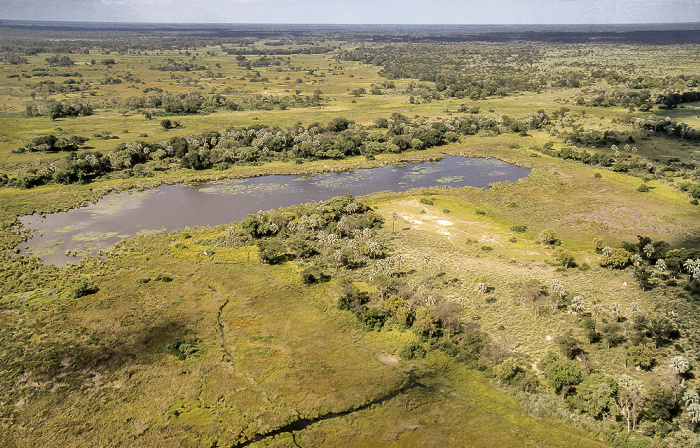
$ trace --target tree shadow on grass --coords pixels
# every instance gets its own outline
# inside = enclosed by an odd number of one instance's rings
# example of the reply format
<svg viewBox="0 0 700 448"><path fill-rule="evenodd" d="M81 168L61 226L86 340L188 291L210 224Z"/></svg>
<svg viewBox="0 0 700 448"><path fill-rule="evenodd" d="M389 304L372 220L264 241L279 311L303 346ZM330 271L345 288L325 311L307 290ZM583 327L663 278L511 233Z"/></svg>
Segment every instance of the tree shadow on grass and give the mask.
<svg viewBox="0 0 700 448"><path fill-rule="evenodd" d="M174 342L192 336L183 323L171 320L166 320L141 330L138 334L129 333L128 342L121 343L118 335L110 335L112 341L99 339L85 333L71 334L61 340L61 334L47 335L42 341L22 348L23 356L17 358L7 366L15 381L22 381L23 377L29 384L45 384L57 382L71 386L80 387L97 375L107 376L130 364L146 364L155 362L168 354L168 346Z"/></svg>

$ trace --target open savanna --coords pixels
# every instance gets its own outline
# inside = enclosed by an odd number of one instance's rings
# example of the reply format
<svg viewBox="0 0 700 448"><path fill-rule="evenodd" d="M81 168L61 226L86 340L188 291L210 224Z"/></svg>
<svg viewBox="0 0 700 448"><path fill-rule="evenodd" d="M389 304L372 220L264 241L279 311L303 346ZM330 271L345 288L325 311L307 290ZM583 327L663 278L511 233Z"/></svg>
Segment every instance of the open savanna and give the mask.
<svg viewBox="0 0 700 448"><path fill-rule="evenodd" d="M281 158L271 162L198 170L185 168L177 161L141 176L131 170L114 171L85 184L49 183L27 189L0 187L0 445L10 447L47 446L87 446L276 447L367 446L572 447L608 446L604 436L624 433L624 419L611 416L576 426L586 415L555 394L539 366L550 352L561 352L555 339L571 329L583 352L576 362L588 373L631 376L653 385L667 380L669 357L683 353L697 369L700 313L685 272L676 279L654 270L651 290L641 290L631 268L604 269L598 241L613 248L645 236L679 249L700 247L700 209L680 184L697 181L698 143L632 128L630 116L670 117L698 128L698 102L664 110L657 104L643 114L627 106L589 107L576 102L597 89L620 89L603 78L581 88L549 86L479 99L441 97L434 82L379 76L383 67L338 59L341 51L374 44L340 40L323 42L338 49L324 54L272 54L281 64L246 68L216 45L185 50L105 51L94 45L88 53L72 52L73 67L48 67L49 52L26 55L27 64L0 63L0 172L10 175L65 158L67 153L13 152L37 135L89 137L84 151L111 152L120 142L165 142L171 138L236 127L310 125L344 117L370 130L375 119L400 114L419 123L480 114L495 119L501 130L460 136L458 142L400 153L318 160ZM363 265L350 269L326 260L319 261L329 281L307 285L302 279L309 260L262 264L256 245L217 245L242 228L237 224L143 235L120 243L103 258L87 258L60 269L10 252L18 242L32 235L17 219L32 213L45 214L82 206L112 191L141 190L167 183L191 183L274 174L309 174L438 159L448 154L492 158L532 168L529 177L483 189L438 187L401 193L379 192L360 199L385 220L374 236L385 246L387 258L364 256ZM439 341L393 323L371 330L337 304L343 279L373 294L383 286L375 278L381 263L402 258L390 280L422 287L433 300L459 303L459 324L488 334L488 362L463 362L435 348ZM557 74L586 64L657 79L697 72L697 45L647 46L533 43L542 53L539 68ZM647 372L628 362L629 342L610 347L603 342L589 342L581 313L569 312L573 296L581 296L600 324L616 322L631 333L633 303L647 319L667 318L681 336L655 350L656 363ZM231 97L321 95L319 106L215 111L182 115L125 107L126 98L144 95L149 87L171 94L227 95ZM626 154L656 164L656 170L621 172L546 155L545 144L557 150L571 146L566 137L578 129L615 132L622 146L632 139L636 151ZM47 100L92 102L95 114L74 118L26 117L26 103ZM494 366L510 357L536 376L539 388L531 395L494 378ZM536 284L549 288L555 278L563 284L566 300L550 313L545 297L533 304L525 299L524 285ZM504 121L541 110L557 116L545 127L515 133ZM554 259L557 248L540 242L540 232L551 229L576 261L566 268ZM83 91L62 93L42 90L41 80L61 85L73 72ZM164 71L153 69L171 59L206 66L204 70ZM652 435L633 434L629 447L651 447ZM428 355L408 360L401 356L407 346L421 346ZM609 143L576 149L614 154ZM271 47L263 38L248 48L290 50L291 46ZM669 431L690 433L678 418ZM161 119L177 121L181 127L164 129ZM375 95L370 90L388 81L395 83ZM662 175L669 163L687 164ZM496 48L501 44L475 43L473 47ZM686 387L697 389L697 380L690 375ZM123 79L122 83L104 83L107 77ZM617 303L622 316L612 316ZM250 63L262 57L245 55Z"/></svg>
<svg viewBox="0 0 700 448"><path fill-rule="evenodd" d="M312 419L325 414L356 408L401 388L407 381L409 370L419 377L422 385L365 410L315 424L293 435L307 446L323 446L327 443L357 446L417 446L455 444L466 446L517 446L523 436L537 446L606 446L561 422L528 416L513 399L494 388L483 376L437 355L415 362L400 361L393 352L417 336L407 331L366 332L350 314L336 309L332 283L309 287L302 285L298 270L292 262L279 266L260 265L255 249L211 249L197 242L227 230L215 227L132 239L118 246L107 261L94 260L63 271L61 276L25 296L6 295L3 300L3 346L19 356L2 371L8 381L21 369L25 372L13 379L14 387L4 393L2 438L7 446L66 444L73 446L231 446L300 418ZM101 289L95 294L73 300L70 295L77 278L87 278ZM197 349L181 361L167 349L177 341L187 341ZM259 442L259 446L292 446L292 433ZM35 369L25 370L31 359Z"/></svg>

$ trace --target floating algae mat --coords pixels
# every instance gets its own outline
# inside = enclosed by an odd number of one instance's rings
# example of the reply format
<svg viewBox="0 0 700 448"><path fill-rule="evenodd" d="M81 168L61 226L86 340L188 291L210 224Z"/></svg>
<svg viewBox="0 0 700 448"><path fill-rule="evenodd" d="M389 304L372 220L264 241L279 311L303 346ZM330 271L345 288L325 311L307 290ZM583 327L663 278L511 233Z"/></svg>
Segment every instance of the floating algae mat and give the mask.
<svg viewBox="0 0 700 448"><path fill-rule="evenodd" d="M179 185L163 185L154 189L141 192L110 193L96 203L85 207L47 215L44 219L38 215L25 216L20 219L25 226L34 230L34 237L19 246L21 254L41 257L44 262L60 266L76 262L79 256L96 255L122 240L136 235L162 231L169 231L191 226L213 226L241 220L251 213L309 202L326 200L347 193L359 196L382 191L402 192L409 189L444 185L454 187L471 186L485 188L492 182L512 181L528 176L531 170L493 159L448 156L438 162L410 163L400 167L387 166L341 173L328 173L307 177L279 175L212 182L196 186Z"/></svg>

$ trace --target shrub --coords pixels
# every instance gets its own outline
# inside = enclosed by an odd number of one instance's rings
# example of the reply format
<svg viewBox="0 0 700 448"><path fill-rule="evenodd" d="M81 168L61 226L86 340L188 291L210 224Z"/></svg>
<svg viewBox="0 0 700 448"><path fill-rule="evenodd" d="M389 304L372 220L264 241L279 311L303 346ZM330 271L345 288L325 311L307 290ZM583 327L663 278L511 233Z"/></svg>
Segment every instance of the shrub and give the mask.
<svg viewBox="0 0 700 448"><path fill-rule="evenodd" d="M649 186L645 184L641 184L637 189L636 191L639 192L645 193L650 191L650 187Z"/></svg>
<svg viewBox="0 0 700 448"><path fill-rule="evenodd" d="M615 411L615 397L618 389L618 385L613 378L597 374L591 374L577 387L576 395L574 402L575 407L587 413L596 419L601 418L605 415Z"/></svg>
<svg viewBox="0 0 700 448"><path fill-rule="evenodd" d="M309 267L302 270L301 274L302 282L307 285L308 285L328 280L330 276L328 276L321 271L321 269L314 267Z"/></svg>
<svg viewBox="0 0 700 448"><path fill-rule="evenodd" d="M611 267L616 269L620 269L624 268L631 263L631 258L632 254L626 250L622 248L616 248L611 250L609 258L607 256L600 262L601 266L607 267Z"/></svg>
<svg viewBox="0 0 700 448"><path fill-rule="evenodd" d="M414 341L407 344L401 347L397 353L399 357L403 359L408 360L416 358L422 358L426 356L426 351L424 347L418 343Z"/></svg>
<svg viewBox="0 0 700 448"><path fill-rule="evenodd" d="M514 225L510 227L511 231L518 233L523 233L527 231L527 225Z"/></svg>
<svg viewBox="0 0 700 448"><path fill-rule="evenodd" d="M501 380L507 382L515 378L518 374L522 372L522 367L518 363L516 359L512 357L506 359L502 362L493 368L493 372L496 377Z"/></svg>
<svg viewBox="0 0 700 448"><path fill-rule="evenodd" d="M560 240L557 237L553 229L544 229L539 235L539 241L546 244L552 245L556 245L560 244Z"/></svg>
<svg viewBox="0 0 700 448"><path fill-rule="evenodd" d="M81 280L76 286L73 292L73 298L79 298L96 293L100 290L96 285L89 284L86 280Z"/></svg>
<svg viewBox="0 0 700 448"><path fill-rule="evenodd" d="M570 251L562 247L558 247L555 251L554 256L555 260L561 265L565 268L571 267L576 265L574 256Z"/></svg>
<svg viewBox="0 0 700 448"><path fill-rule="evenodd" d="M256 244L259 250L259 256L262 263L275 264L284 261L286 254L286 248L280 240L273 238L274 239L262 240L258 240Z"/></svg>
<svg viewBox="0 0 700 448"><path fill-rule="evenodd" d="M583 373L578 365L575 361L567 360L561 361L553 361L548 367L546 371L547 382L555 391L560 393L564 397L566 396L572 387L580 383L583 379Z"/></svg>
<svg viewBox="0 0 700 448"><path fill-rule="evenodd" d="M673 390L667 386L658 386L650 389L648 393L646 406L648 415L652 420L661 420L666 421L670 420L677 406L676 398Z"/></svg>
<svg viewBox="0 0 700 448"><path fill-rule="evenodd" d="M555 342L559 347L562 353L565 357L569 359L573 359L583 351L580 347L580 342L576 339L571 330L570 330L565 333L555 338Z"/></svg>
<svg viewBox="0 0 700 448"><path fill-rule="evenodd" d="M187 338L189 339L181 340L179 339L168 344L167 348L167 352L181 360L185 359L189 356L200 350L197 346L199 339L195 338Z"/></svg>
<svg viewBox="0 0 700 448"><path fill-rule="evenodd" d="M647 347L642 345L630 346L627 352L627 356L629 360L634 366L638 366L643 369L648 370L652 368L655 362L654 351Z"/></svg>

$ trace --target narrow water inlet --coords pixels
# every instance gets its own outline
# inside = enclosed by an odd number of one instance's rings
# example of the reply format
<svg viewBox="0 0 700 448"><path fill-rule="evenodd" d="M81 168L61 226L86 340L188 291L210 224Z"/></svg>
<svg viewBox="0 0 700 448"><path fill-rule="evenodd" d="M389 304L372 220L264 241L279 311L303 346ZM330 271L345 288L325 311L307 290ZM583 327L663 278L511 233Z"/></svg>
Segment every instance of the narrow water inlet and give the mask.
<svg viewBox="0 0 700 448"><path fill-rule="evenodd" d="M111 193L89 206L43 216L37 214L20 217L21 224L33 230L33 237L19 245L20 255L41 257L45 263L60 266L77 262L81 256L95 256L120 241L140 234L181 229L186 227L219 225L242 220L250 213L324 200L347 193L360 196L382 191L404 192L410 189L439 186L488 188L490 183L515 180L528 176L532 170L494 159L448 156L437 162L409 163L399 167L389 166L336 173L328 173L311 176L276 175L211 182L195 186L181 185L162 185L154 189L138 192Z"/></svg>

